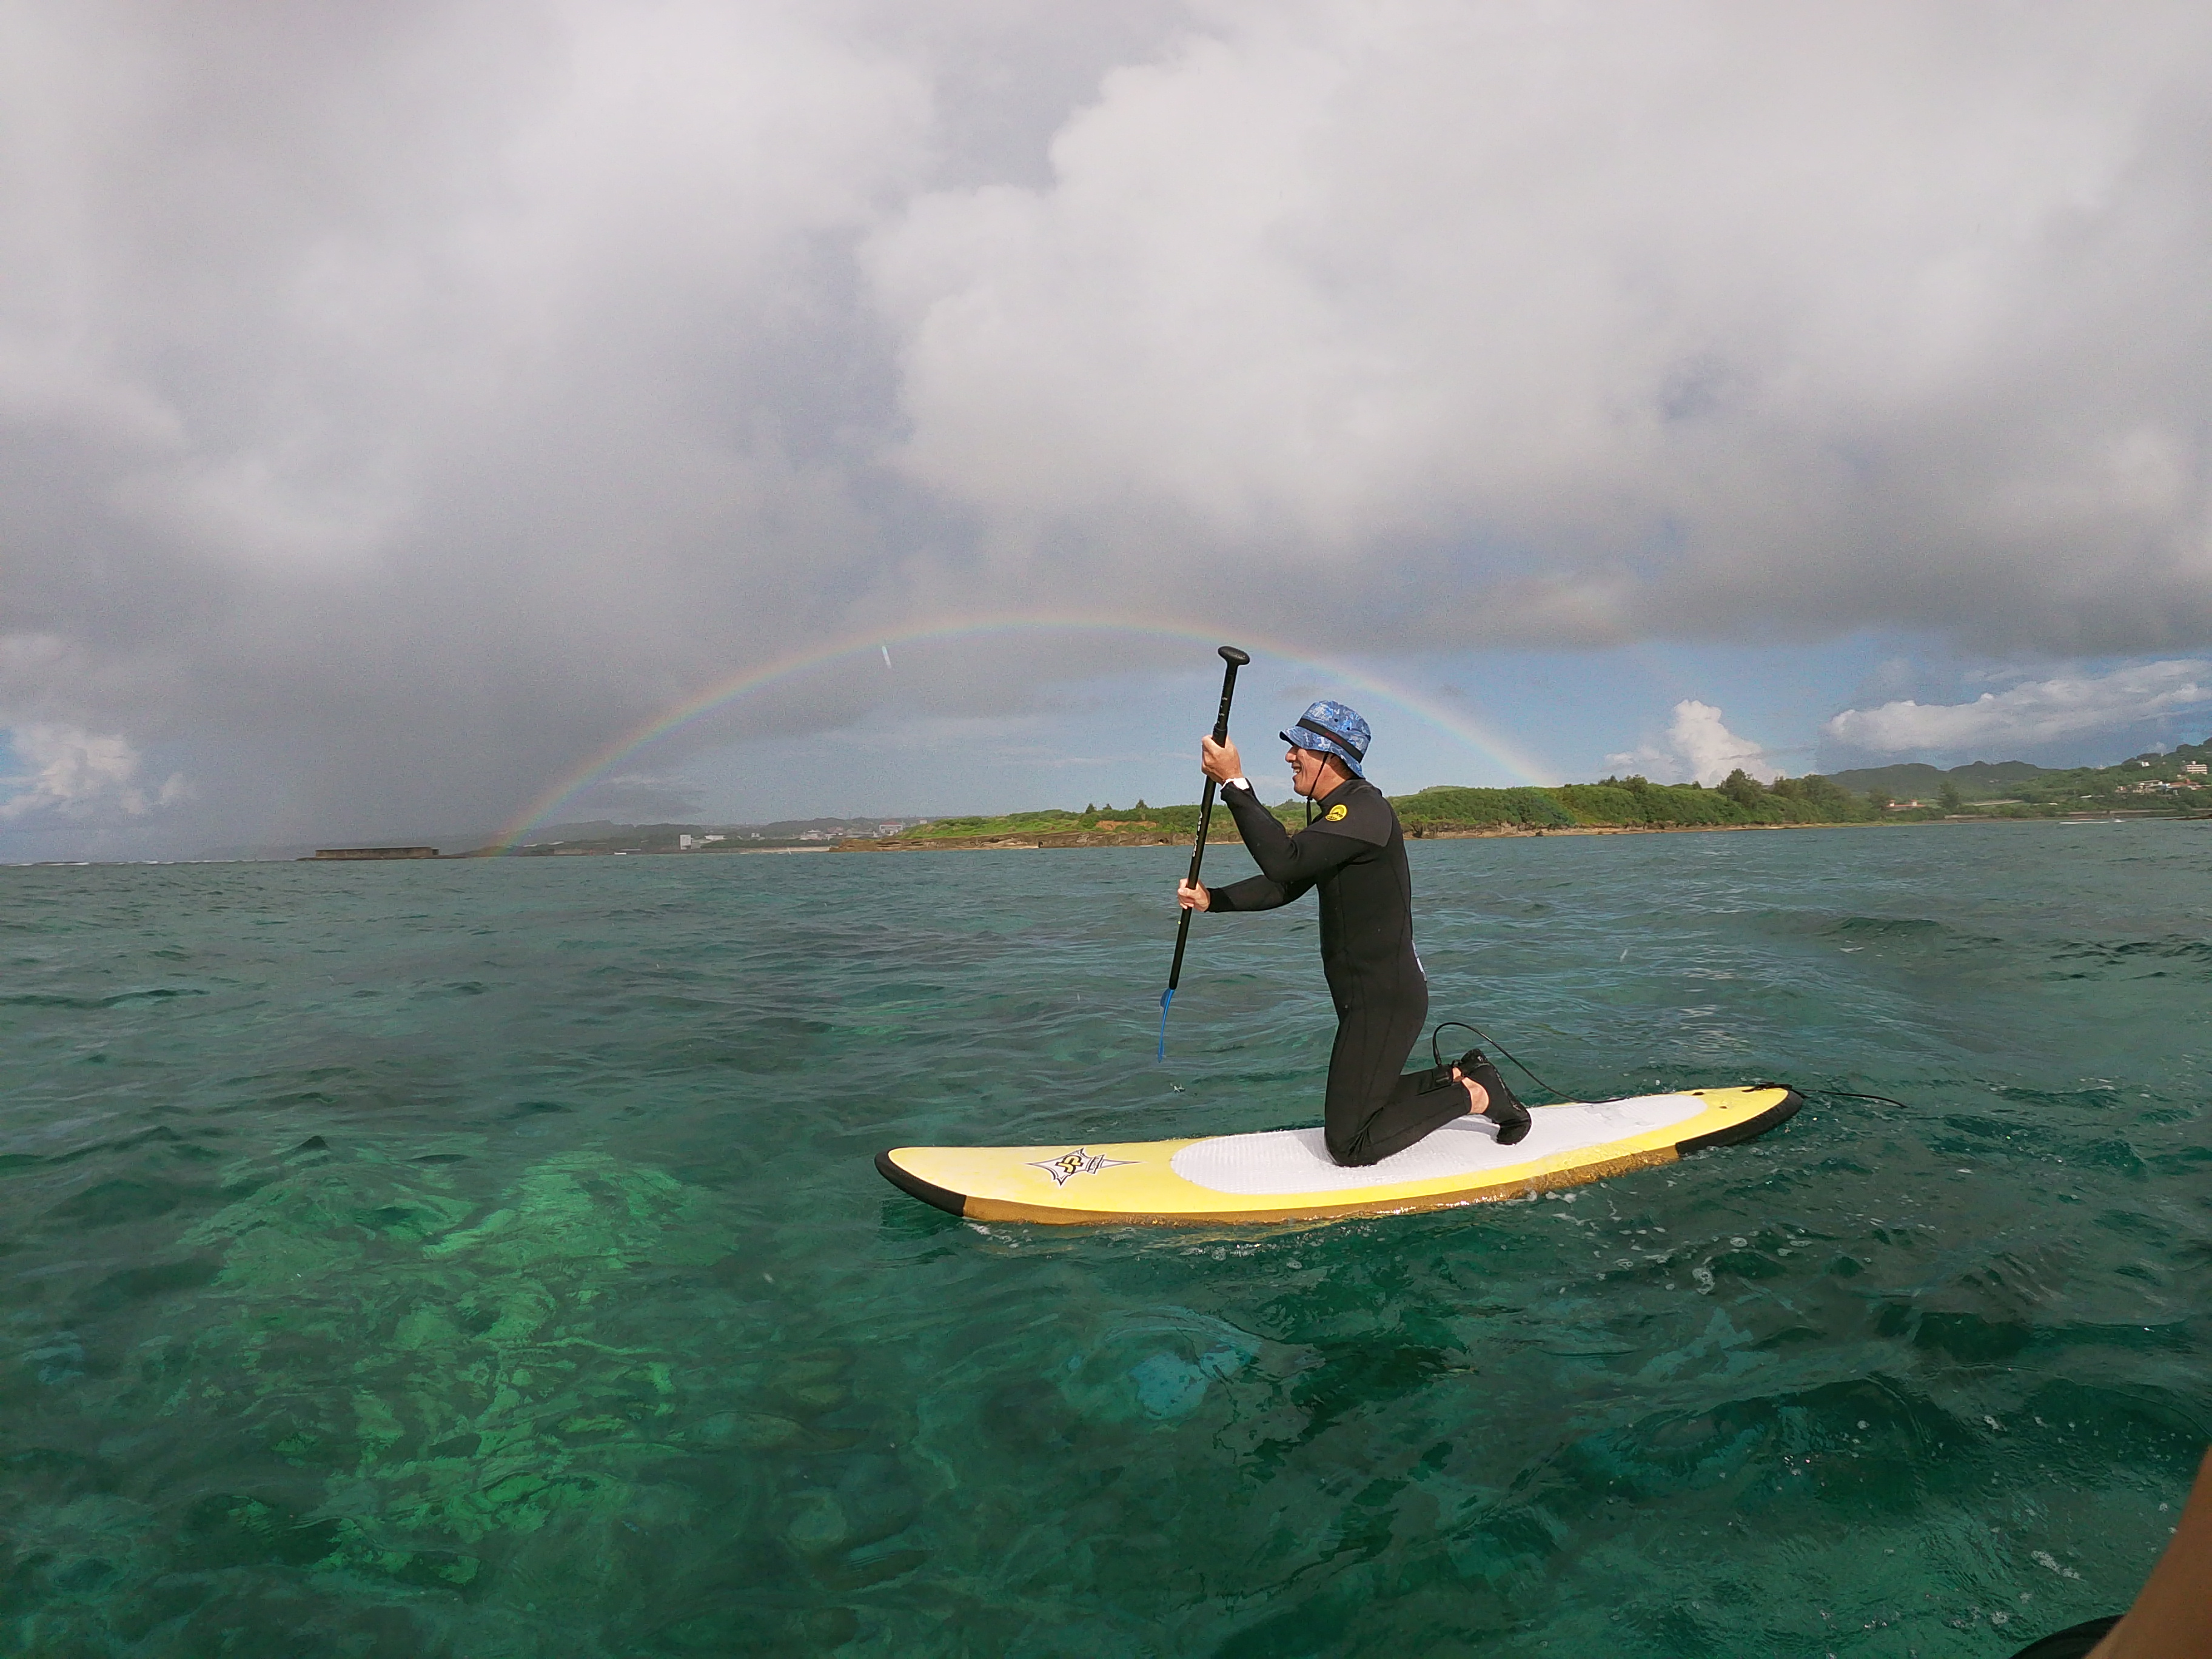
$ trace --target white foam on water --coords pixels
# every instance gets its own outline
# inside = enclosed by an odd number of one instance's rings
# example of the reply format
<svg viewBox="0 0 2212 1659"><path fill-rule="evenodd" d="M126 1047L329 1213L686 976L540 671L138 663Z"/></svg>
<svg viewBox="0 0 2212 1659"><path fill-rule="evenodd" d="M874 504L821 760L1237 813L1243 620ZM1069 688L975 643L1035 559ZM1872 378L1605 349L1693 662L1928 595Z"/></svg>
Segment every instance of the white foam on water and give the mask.
<svg viewBox="0 0 2212 1659"><path fill-rule="evenodd" d="M1495 1126L1478 1115L1462 1118L1376 1164L1358 1168L1338 1165L1328 1157L1321 1127L1211 1138L1195 1142L1172 1155L1171 1168L1184 1180L1216 1192L1243 1195L1304 1194L1352 1190L1492 1174L1564 1153L1582 1151L1673 1127L1707 1109L1707 1102L1688 1095L1668 1094L1605 1103L1532 1108L1532 1127L1527 1137L1510 1148L1497 1145Z"/></svg>

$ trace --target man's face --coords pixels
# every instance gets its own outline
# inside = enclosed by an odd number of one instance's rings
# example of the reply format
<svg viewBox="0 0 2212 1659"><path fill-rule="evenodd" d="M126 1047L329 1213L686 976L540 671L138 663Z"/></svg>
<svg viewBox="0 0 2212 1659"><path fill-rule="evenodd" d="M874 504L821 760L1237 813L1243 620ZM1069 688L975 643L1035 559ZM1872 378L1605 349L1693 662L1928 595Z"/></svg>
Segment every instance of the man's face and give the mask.
<svg viewBox="0 0 2212 1659"><path fill-rule="evenodd" d="M1299 795L1311 799L1322 778L1328 757L1321 752L1293 746L1286 750L1285 759L1291 768L1294 790Z"/></svg>

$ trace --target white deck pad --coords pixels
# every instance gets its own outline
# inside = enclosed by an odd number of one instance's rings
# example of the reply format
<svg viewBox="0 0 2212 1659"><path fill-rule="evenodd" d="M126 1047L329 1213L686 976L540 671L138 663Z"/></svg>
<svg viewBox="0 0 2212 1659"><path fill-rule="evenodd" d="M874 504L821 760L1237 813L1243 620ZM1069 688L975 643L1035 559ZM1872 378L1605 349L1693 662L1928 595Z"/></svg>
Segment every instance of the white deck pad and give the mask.
<svg viewBox="0 0 2212 1659"><path fill-rule="evenodd" d="M1212 1191L1243 1195L1319 1194L1493 1174L1522 1164L1620 1141L1671 1127L1707 1110L1707 1102L1685 1094L1668 1094L1597 1103L1547 1106L1533 1109L1530 1133L1512 1147L1499 1146L1490 1121L1470 1114L1375 1165L1346 1168L1329 1158L1320 1127L1215 1137L1194 1141L1174 1153L1170 1164L1176 1176Z"/></svg>

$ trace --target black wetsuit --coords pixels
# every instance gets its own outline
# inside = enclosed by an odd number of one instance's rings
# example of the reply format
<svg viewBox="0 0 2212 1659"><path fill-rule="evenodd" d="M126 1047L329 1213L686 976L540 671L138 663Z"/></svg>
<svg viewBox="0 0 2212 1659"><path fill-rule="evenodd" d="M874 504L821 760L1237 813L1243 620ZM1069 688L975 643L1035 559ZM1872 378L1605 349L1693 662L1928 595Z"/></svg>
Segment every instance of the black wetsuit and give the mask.
<svg viewBox="0 0 2212 1659"><path fill-rule="evenodd" d="M1468 1093L1456 1085L1424 1090L1429 1073L1399 1073L1423 1029L1428 1009L1427 986L1413 942L1410 876L1401 826L1387 798L1366 781L1351 779L1319 800L1316 820L1294 836L1247 789L1226 788L1222 795L1262 874L1209 892L1212 911L1251 911L1278 908L1317 888L1322 964L1340 1022L1330 1063L1326 1098L1326 1140L1330 1155L1341 1164L1368 1165L1407 1147L1469 1109Z"/></svg>

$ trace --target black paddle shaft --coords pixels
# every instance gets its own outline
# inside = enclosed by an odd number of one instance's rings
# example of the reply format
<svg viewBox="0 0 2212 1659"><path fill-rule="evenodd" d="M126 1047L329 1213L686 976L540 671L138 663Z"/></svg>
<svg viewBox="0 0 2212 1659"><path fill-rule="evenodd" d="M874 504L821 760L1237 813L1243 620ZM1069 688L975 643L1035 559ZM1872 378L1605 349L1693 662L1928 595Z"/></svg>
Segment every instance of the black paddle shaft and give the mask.
<svg viewBox="0 0 2212 1659"><path fill-rule="evenodd" d="M1238 670L1251 660L1247 653L1233 647L1224 645L1217 649L1226 665L1213 739L1218 744L1227 742L1231 708ZM1209 776L1206 782L1188 879L1194 885L1198 884L1216 793L1216 782ZM1178 986L1193 912L1185 908L1182 913L1167 989L1171 994Z"/></svg>

